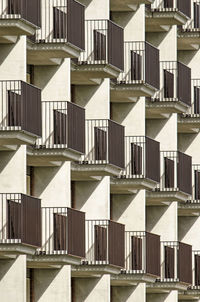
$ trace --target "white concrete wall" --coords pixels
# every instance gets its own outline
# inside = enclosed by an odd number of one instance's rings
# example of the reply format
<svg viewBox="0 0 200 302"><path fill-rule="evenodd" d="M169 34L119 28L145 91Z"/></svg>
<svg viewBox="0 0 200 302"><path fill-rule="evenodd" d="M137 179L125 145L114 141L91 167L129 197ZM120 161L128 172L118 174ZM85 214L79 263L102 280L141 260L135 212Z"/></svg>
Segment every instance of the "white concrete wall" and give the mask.
<svg viewBox="0 0 200 302"><path fill-rule="evenodd" d="M145 293L146 287L145 283L139 283L138 285L134 287L135 286L113 286L112 289L112 302L145 302L146 300L146 295Z"/></svg>
<svg viewBox="0 0 200 302"><path fill-rule="evenodd" d="M91 19L109 19L109 4L110 4L109 0L101 0L103 1L95 0L91 0L93 1L87 0L81 0L80 2L85 5L85 18L86 20Z"/></svg>
<svg viewBox="0 0 200 302"><path fill-rule="evenodd" d="M189 217L179 217L178 220L178 231L179 241L192 245L193 250L200 250L200 240L197 240L197 234L199 233L200 225L200 217L193 217L187 216Z"/></svg>
<svg viewBox="0 0 200 302"><path fill-rule="evenodd" d="M66 301L67 302L71 302L71 267L67 265L66 265L59 269L35 269L34 272L34 298L35 302L47 302L45 301L51 302L55 301L60 302Z"/></svg>
<svg viewBox="0 0 200 302"><path fill-rule="evenodd" d="M178 300L178 291L174 290L170 292L165 294L148 294L147 297L146 302L177 302Z"/></svg>
<svg viewBox="0 0 200 302"><path fill-rule="evenodd" d="M26 256L24 255L20 255L14 260L0 260L0 298L1 302L15 301L18 302L26 302Z"/></svg>

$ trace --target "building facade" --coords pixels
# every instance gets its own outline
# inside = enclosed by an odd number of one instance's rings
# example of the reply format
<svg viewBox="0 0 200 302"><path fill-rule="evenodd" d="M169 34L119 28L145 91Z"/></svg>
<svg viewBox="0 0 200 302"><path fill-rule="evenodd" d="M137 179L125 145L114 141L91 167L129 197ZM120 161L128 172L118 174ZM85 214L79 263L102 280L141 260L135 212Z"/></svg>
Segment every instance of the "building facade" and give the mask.
<svg viewBox="0 0 200 302"><path fill-rule="evenodd" d="M0 0L0 301L33 302L147 302L176 302L200 300L200 106L200 0L78 0Z"/></svg>

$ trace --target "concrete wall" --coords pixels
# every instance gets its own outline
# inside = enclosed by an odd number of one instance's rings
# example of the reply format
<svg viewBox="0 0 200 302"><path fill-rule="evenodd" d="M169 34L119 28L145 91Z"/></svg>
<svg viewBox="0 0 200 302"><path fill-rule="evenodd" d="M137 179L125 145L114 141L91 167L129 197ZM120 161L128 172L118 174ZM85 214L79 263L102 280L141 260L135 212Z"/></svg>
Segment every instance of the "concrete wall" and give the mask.
<svg viewBox="0 0 200 302"><path fill-rule="evenodd" d="M134 287L134 286L112 286L112 302L144 302L146 301L145 286L147 286L143 283L139 283L138 285Z"/></svg>

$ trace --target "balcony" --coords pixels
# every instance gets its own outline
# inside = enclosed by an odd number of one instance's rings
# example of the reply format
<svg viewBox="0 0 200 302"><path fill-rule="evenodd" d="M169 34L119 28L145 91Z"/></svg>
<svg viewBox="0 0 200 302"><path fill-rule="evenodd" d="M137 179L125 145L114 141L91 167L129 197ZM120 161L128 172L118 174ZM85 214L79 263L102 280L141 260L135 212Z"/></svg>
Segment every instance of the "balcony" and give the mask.
<svg viewBox="0 0 200 302"><path fill-rule="evenodd" d="M37 138L37 137L41 136L42 129L41 126L41 90L29 84L22 81L17 81L0 81L0 91L1 89L0 103L0 150L13 149L14 145L29 144L34 144Z"/></svg>
<svg viewBox="0 0 200 302"><path fill-rule="evenodd" d="M71 208L63 207L42 207L42 243L41 248L37 249L35 256L31 259L29 263L30 267L41 268L50 268L59 265L72 264L77 265L81 263L81 258L85 258L85 213L76 210Z"/></svg>
<svg viewBox="0 0 200 302"><path fill-rule="evenodd" d="M71 72L71 80L72 84L77 84L96 85L100 83L102 79L107 78L114 78L118 77L119 73L124 69L124 46L123 29L111 21L109 20L85 20L85 51L81 53L77 60L73 60L72 65Z"/></svg>
<svg viewBox="0 0 200 302"><path fill-rule="evenodd" d="M184 25L188 20L191 16L191 1L189 0L156 0L151 4L147 4L146 7L146 31L149 32L157 32L168 31L171 25Z"/></svg>
<svg viewBox="0 0 200 302"><path fill-rule="evenodd" d="M192 99L191 107L189 107L186 113L183 113L179 115L178 120L178 132L181 133L198 133L200 128L200 79L193 79L191 82L192 89L191 90L191 101Z"/></svg>
<svg viewBox="0 0 200 302"><path fill-rule="evenodd" d="M192 167L192 194L190 198L184 203L183 204L179 204L178 213L179 216L191 216L198 217L200 213L200 165L198 164L193 164Z"/></svg>
<svg viewBox="0 0 200 302"><path fill-rule="evenodd" d="M6 194L2 193L0 195L0 213L1 217L0 222L0 258L13 258L14 255L21 254L34 255L36 248L41 246L41 200L30 196L18 193L10 193Z"/></svg>
<svg viewBox="0 0 200 302"><path fill-rule="evenodd" d="M65 58L77 58L82 50L85 48L84 34L84 6L75 0L41 0L42 9L41 28L37 30L35 35L29 37L28 48L28 64L37 65L54 65L59 64Z"/></svg>
<svg viewBox="0 0 200 302"><path fill-rule="evenodd" d="M99 178L99 176L117 176L124 167L124 127L118 124L111 120L105 119L92 119L90 120L86 120L86 144L85 142L86 149L85 153L82 157L80 162L72 164L72 180L88 180Z"/></svg>
<svg viewBox="0 0 200 302"><path fill-rule="evenodd" d="M57 164L55 163L61 161L74 160L79 160L82 154L85 150L85 110L82 108L70 102L60 101L42 101L42 137L37 140L35 145L28 149L28 165L35 166L52 166Z"/></svg>
<svg viewBox="0 0 200 302"><path fill-rule="evenodd" d="M30 0L0 0L0 43L15 43L17 40L17 36L24 35L33 35L37 28L41 26L41 22L40 17L41 13L40 0L28 1Z"/></svg>
<svg viewBox="0 0 200 302"><path fill-rule="evenodd" d="M159 77L160 73L159 58L159 50L150 44L146 42L124 42L124 71L120 73L116 81L114 80L111 87L111 102L130 102L137 101L137 98L141 96L153 96L156 91L160 88L160 81Z"/></svg>
<svg viewBox="0 0 200 302"><path fill-rule="evenodd" d="M127 286L135 285L140 282L148 283L155 282L156 278L160 277L160 236L147 232L143 232L125 231L125 269L121 270L121 274L116 276L112 276L112 285L117 286Z"/></svg>
<svg viewBox="0 0 200 302"><path fill-rule="evenodd" d="M168 290L172 290L187 291L188 286L192 284L192 246L181 242L169 241L161 241L161 277L155 281L158 281L153 284L148 285L147 292L165 293Z"/></svg>
<svg viewBox="0 0 200 302"><path fill-rule="evenodd" d="M149 4L153 3L153 0L120 0L111 0L110 5L110 10L115 12L120 11L129 12L136 11L138 7L138 5L143 4Z"/></svg>
<svg viewBox="0 0 200 302"><path fill-rule="evenodd" d="M160 143L148 137L142 136L125 136L125 170L121 171L121 174L117 177L111 179L111 194L120 194L122 193L131 194L135 192L140 189L151 189L155 188L160 181Z"/></svg>
<svg viewBox="0 0 200 302"><path fill-rule="evenodd" d="M124 267L124 255L125 225L109 220L86 220L86 255L85 259L80 266L74 267L72 270L72 276L81 277L90 277L94 276L96 277L106 273L111 274L119 274L122 267Z"/></svg>
<svg viewBox="0 0 200 302"><path fill-rule="evenodd" d="M160 90L154 94L154 96L150 98L146 98L146 117L151 119L156 118L167 118L173 113L185 113L191 105L191 69L185 65L179 62L175 61L160 61Z"/></svg>
<svg viewBox="0 0 200 302"><path fill-rule="evenodd" d="M181 27L180 28L178 34L178 49L181 50L198 50L200 44L200 1L198 0L191 0L191 17L186 23L186 24Z"/></svg>
<svg viewBox="0 0 200 302"><path fill-rule="evenodd" d="M148 205L168 205L169 203L174 201L183 202L187 201L192 193L192 158L184 153L177 151L161 151L160 154L161 158L160 159L160 169L161 167L160 173L161 177L160 178L160 182L157 186L153 191L147 191L146 196Z"/></svg>

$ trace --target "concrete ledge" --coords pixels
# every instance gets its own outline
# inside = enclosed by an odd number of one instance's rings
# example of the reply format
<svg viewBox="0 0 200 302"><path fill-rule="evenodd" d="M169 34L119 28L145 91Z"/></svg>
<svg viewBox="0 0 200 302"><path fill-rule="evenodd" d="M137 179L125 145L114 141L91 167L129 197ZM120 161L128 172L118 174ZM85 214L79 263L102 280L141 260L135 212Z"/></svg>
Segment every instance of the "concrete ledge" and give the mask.
<svg viewBox="0 0 200 302"><path fill-rule="evenodd" d="M121 194L119 193L126 194L132 194L138 192L136 191L142 189L151 190L155 188L157 183L156 182L149 179L141 178L111 178L111 193L116 194Z"/></svg>
<svg viewBox="0 0 200 302"><path fill-rule="evenodd" d="M37 137L37 136L28 132L21 130L0 130L0 145L23 145L21 144L31 145L35 144Z"/></svg>
<svg viewBox="0 0 200 302"><path fill-rule="evenodd" d="M166 205L166 202L171 202L175 201L180 202L184 202L188 200L189 199L189 195L183 192L173 190L175 191L151 191L153 192L147 191L146 193L146 197L147 205Z"/></svg>
<svg viewBox="0 0 200 302"><path fill-rule="evenodd" d="M120 274L121 269L117 267L108 264L106 265L101 264L103 265L81 265L72 267L72 277L99 277L105 274L112 274L110 275L116 274Z"/></svg>
<svg viewBox="0 0 200 302"><path fill-rule="evenodd" d="M92 180L91 177L96 176L117 176L121 173L120 172L122 169L111 164L80 164L72 163L71 168L72 180Z"/></svg>
<svg viewBox="0 0 200 302"><path fill-rule="evenodd" d="M156 282L153 284L147 284L147 293L163 293L168 292L173 290L184 291L188 289L189 284L183 283L184 282L174 281L172 279L171 283L170 281L164 281Z"/></svg>
<svg viewBox="0 0 200 302"><path fill-rule="evenodd" d="M81 259L80 257L76 257L72 255L66 254L65 255L63 254L57 255L59 254L48 254L46 255L36 255L29 259L29 267L36 268L48 268L57 267L65 265L80 265L81 261Z"/></svg>
<svg viewBox="0 0 200 302"><path fill-rule="evenodd" d="M188 202L180 204L178 206L178 215L181 216L193 216L198 217L200 214L200 203L191 203Z"/></svg>
<svg viewBox="0 0 200 302"><path fill-rule="evenodd" d="M137 284L142 282L143 283L154 283L156 279L156 276L151 275L143 273L143 274L132 273L122 274L121 272L121 274L114 276L111 277L111 284L115 286L133 286L137 285Z"/></svg>
<svg viewBox="0 0 200 302"><path fill-rule="evenodd" d="M36 250L36 247L30 246L31 245L26 245L22 243L12 243L8 244L4 243L0 243L0 258L13 258L13 255L25 254L28 255L34 255Z"/></svg>
<svg viewBox="0 0 200 302"><path fill-rule="evenodd" d="M170 114L175 113L184 113L187 111L188 107L187 105L182 102L178 101L179 100L176 100L172 101L160 101L154 102L150 101L146 101L146 117L149 118L161 118L166 115L166 118L168 118Z"/></svg>
<svg viewBox="0 0 200 302"><path fill-rule="evenodd" d="M0 36L14 36L25 35L30 36L34 35L37 28L37 26L25 20L26 19L19 18L13 19L9 18L7 19L0 19Z"/></svg>
<svg viewBox="0 0 200 302"><path fill-rule="evenodd" d="M198 133L200 128L200 117L199 115L197 116L196 117L191 115L192 116L179 117L178 120L178 132L181 133Z"/></svg>

